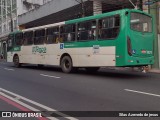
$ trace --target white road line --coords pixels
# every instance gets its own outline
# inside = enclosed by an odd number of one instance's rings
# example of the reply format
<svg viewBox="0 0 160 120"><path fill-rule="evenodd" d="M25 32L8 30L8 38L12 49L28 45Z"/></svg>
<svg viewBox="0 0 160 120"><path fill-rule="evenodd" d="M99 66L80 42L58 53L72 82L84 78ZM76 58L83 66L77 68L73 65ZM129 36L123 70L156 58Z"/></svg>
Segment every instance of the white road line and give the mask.
<svg viewBox="0 0 160 120"><path fill-rule="evenodd" d="M1 93L2 92L5 92L6 93L14 96L19 98L20 99L21 99L30 103L37 106L42 108L48 111L55 111L55 113L67 119L72 120L77 120L79 119L70 116L57 111L57 110L51 108L41 104L37 102L33 101L29 99L19 95L9 91L2 88L0 88Z"/></svg>
<svg viewBox="0 0 160 120"><path fill-rule="evenodd" d="M14 69L4 68L5 70L12 71L16 71Z"/></svg>
<svg viewBox="0 0 160 120"><path fill-rule="evenodd" d="M149 93L145 92L138 91L127 89L123 89L128 92L132 92L142 94L153 96L158 97L160 97L160 95L156 94Z"/></svg>
<svg viewBox="0 0 160 120"><path fill-rule="evenodd" d="M59 79L60 77L48 75L42 74L40 74L41 76L53 78Z"/></svg>
<svg viewBox="0 0 160 120"><path fill-rule="evenodd" d="M27 108L32 111L41 111L33 107L22 102L16 99L5 94L1 92L0 91L0 95L1 95L19 104L25 107L26 108ZM51 120L59 120L57 118L51 117L45 117Z"/></svg>

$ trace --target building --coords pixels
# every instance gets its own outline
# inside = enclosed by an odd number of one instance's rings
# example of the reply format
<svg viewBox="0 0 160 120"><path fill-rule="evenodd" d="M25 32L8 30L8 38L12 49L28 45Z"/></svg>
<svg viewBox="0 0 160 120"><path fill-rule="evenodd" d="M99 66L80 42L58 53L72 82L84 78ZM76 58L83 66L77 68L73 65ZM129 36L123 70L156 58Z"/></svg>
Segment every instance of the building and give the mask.
<svg viewBox="0 0 160 120"><path fill-rule="evenodd" d="M19 29L18 24L18 16L34 9L36 9L40 7L41 5L45 4L50 1L52 0L0 0L0 38L3 38L0 41L0 56L2 53L5 59L6 57L6 37L5 37L9 32L18 30Z"/></svg>
<svg viewBox="0 0 160 120"><path fill-rule="evenodd" d="M12 31L14 31L18 29L18 16L27 12L34 9L39 7L44 4L52 0L0 0L0 36L2 36Z"/></svg>
<svg viewBox="0 0 160 120"><path fill-rule="evenodd" d="M153 52L154 50L155 61L154 65L152 67L157 69L158 68L159 70L160 66L160 1L158 0L151 0L149 3L148 0L143 0L143 5L144 11L149 13L150 14L151 14L154 19L153 19L155 24L154 25L154 30L155 34L154 39L154 48Z"/></svg>
<svg viewBox="0 0 160 120"><path fill-rule="evenodd" d="M20 28L22 29L39 26L42 25L54 23L76 18L78 17L87 16L95 14L98 14L103 12L107 12L119 9L126 8L134 8L132 4L128 1L130 0L118 0L118 3L117 0L54 0L38 8L26 13L21 15L18 17L19 23ZM135 5L136 3L136 1L138 0L132 0Z"/></svg>

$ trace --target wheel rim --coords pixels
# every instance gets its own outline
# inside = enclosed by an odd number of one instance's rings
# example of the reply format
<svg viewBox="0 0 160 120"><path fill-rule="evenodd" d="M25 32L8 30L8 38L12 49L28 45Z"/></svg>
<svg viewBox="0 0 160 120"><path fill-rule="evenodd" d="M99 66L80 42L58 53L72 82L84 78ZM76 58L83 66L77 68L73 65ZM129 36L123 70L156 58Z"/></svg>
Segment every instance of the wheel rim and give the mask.
<svg viewBox="0 0 160 120"><path fill-rule="evenodd" d="M65 60L64 65L65 69L68 69L66 70L70 69L70 62L67 60Z"/></svg>

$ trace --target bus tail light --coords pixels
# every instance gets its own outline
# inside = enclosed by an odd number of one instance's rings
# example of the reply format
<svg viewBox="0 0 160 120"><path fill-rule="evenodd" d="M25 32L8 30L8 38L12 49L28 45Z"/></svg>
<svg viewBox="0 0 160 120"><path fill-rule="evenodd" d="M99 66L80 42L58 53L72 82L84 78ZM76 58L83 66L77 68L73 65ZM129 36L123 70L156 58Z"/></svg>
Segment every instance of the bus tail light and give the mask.
<svg viewBox="0 0 160 120"><path fill-rule="evenodd" d="M127 47L128 53L131 57L132 55L132 48L131 41L129 37L127 37Z"/></svg>

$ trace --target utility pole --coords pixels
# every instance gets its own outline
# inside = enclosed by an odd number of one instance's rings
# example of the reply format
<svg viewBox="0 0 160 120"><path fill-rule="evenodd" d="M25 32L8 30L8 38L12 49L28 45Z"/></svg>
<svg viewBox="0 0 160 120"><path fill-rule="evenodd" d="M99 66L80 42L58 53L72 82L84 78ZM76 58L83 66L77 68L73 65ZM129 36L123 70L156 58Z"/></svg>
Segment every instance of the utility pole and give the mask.
<svg viewBox="0 0 160 120"><path fill-rule="evenodd" d="M11 32L13 32L13 24L12 11L12 6L11 5L9 6L10 10L10 14L11 26Z"/></svg>
<svg viewBox="0 0 160 120"><path fill-rule="evenodd" d="M79 0L74 0L77 2L80 4L81 4L81 16L84 17L85 17L85 8L84 1L83 0L77 1Z"/></svg>
<svg viewBox="0 0 160 120"><path fill-rule="evenodd" d="M6 9L6 14L9 14L10 16L11 24L10 22L11 28L11 32L13 32L13 23L12 10L12 6L11 5L9 6L5 6L7 8L4 8L5 7L2 5L0 5L2 7L3 7L3 9ZM9 7L9 13L8 11L7 7L8 9Z"/></svg>
<svg viewBox="0 0 160 120"><path fill-rule="evenodd" d="M85 17L85 11L84 2L85 1L81 0L81 4L82 12L82 17Z"/></svg>

